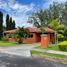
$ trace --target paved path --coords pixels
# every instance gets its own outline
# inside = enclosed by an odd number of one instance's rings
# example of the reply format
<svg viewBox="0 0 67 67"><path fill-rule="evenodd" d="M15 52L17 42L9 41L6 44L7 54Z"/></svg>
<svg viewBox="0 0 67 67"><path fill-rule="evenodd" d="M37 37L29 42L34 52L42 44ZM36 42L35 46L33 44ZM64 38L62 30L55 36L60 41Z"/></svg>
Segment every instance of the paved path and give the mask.
<svg viewBox="0 0 67 67"><path fill-rule="evenodd" d="M35 44L35 43L33 44L29 44L25 45L25 44L20 45L11 47L0 47L0 53L5 53L15 55L27 57L30 57L31 55L30 50L34 48L36 46L40 46Z"/></svg>
<svg viewBox="0 0 67 67"><path fill-rule="evenodd" d="M48 50L33 48L41 45L37 43L38 44L35 43L33 44L29 44L25 45L25 44L17 46L11 47L0 47L0 52L3 53L8 53L9 54L22 56L29 57L31 56L30 50L35 50L40 52L44 52L56 54L67 55L67 52L56 51L52 50Z"/></svg>
<svg viewBox="0 0 67 67"><path fill-rule="evenodd" d="M0 67L67 67L67 65L61 64L63 63L51 62L46 60L40 59L36 58L38 59L32 58L26 58L17 56L11 55L0 53Z"/></svg>

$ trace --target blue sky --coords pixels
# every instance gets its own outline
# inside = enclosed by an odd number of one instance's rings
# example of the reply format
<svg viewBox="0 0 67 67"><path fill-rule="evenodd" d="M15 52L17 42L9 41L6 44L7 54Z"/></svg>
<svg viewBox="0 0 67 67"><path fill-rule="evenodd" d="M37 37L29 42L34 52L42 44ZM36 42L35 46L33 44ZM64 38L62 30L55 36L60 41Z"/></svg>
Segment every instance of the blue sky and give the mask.
<svg viewBox="0 0 67 67"><path fill-rule="evenodd" d="M44 9L48 8L50 4L52 4L53 1L55 1L61 3L61 2L64 3L66 1L67 1L67 0L4 0L0 0L0 11L2 11L4 15L4 26L5 24L5 18L6 14L8 14L13 17L13 18L16 22L16 28L18 26L22 26L20 27L24 26L28 27L26 26L33 26L31 24L27 23L28 17L34 12L35 12L40 9Z"/></svg>

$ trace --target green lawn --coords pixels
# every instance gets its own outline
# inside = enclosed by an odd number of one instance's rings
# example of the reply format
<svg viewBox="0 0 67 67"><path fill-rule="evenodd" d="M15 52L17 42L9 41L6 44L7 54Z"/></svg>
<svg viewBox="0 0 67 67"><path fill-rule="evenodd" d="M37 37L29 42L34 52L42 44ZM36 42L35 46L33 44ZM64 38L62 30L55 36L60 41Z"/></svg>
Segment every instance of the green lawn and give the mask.
<svg viewBox="0 0 67 67"><path fill-rule="evenodd" d="M41 49L52 50L59 50L59 49L58 45L53 44L49 44L48 48L41 48L41 46L35 47L36 48Z"/></svg>
<svg viewBox="0 0 67 67"><path fill-rule="evenodd" d="M16 44L12 42L6 41L8 42L0 41L0 46L15 46Z"/></svg>
<svg viewBox="0 0 67 67"><path fill-rule="evenodd" d="M45 56L49 57L47 56L51 57L62 58L66 58L67 60L67 56L65 55L55 54L43 52L39 52L39 51L32 50L31 53L32 54L40 55L41 57L41 55Z"/></svg>

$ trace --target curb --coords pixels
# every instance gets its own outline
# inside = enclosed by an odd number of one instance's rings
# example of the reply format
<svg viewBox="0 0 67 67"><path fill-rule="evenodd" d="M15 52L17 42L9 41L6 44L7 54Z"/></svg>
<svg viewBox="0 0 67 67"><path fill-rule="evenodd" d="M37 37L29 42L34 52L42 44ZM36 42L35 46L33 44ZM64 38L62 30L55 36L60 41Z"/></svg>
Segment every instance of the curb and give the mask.
<svg viewBox="0 0 67 67"><path fill-rule="evenodd" d="M47 56L46 55L42 55L32 54L32 57L35 59L41 59L50 61L54 62L58 62L63 64L67 64L67 59L60 58Z"/></svg>

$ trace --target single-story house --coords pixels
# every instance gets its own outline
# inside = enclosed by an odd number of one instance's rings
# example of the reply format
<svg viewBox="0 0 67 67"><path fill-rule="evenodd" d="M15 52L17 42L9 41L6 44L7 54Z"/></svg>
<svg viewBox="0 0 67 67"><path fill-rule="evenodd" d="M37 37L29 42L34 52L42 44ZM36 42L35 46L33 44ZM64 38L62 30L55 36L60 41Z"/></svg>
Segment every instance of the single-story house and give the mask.
<svg viewBox="0 0 67 67"><path fill-rule="evenodd" d="M36 28L28 27L26 28L28 29L30 33L28 37L28 38L22 40L25 42L33 42L34 43L42 41L41 40L41 34L43 33L40 32L40 28ZM55 43L55 31L47 27L43 29L46 31L44 34L47 34L50 42ZM15 39L13 37L13 33L19 29L16 29L12 30L4 31L4 37L7 37L9 41L15 41Z"/></svg>

